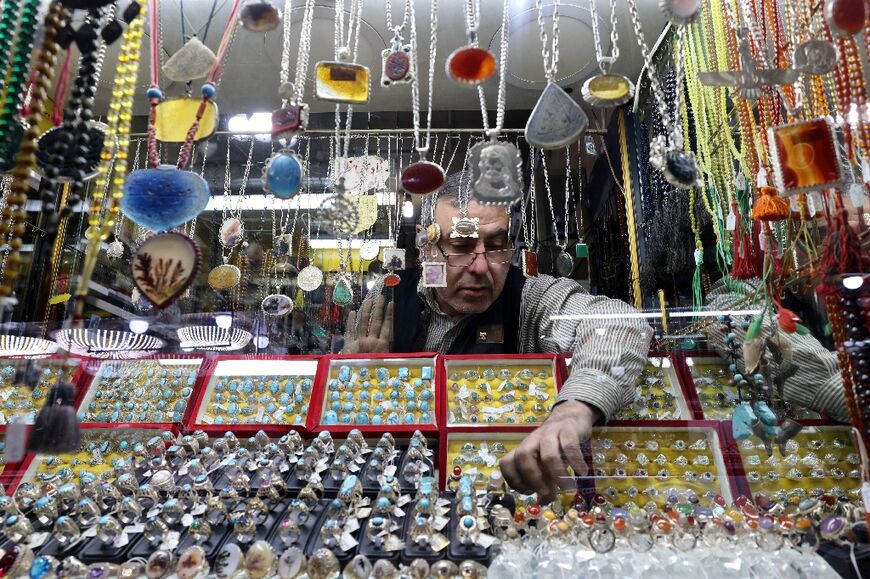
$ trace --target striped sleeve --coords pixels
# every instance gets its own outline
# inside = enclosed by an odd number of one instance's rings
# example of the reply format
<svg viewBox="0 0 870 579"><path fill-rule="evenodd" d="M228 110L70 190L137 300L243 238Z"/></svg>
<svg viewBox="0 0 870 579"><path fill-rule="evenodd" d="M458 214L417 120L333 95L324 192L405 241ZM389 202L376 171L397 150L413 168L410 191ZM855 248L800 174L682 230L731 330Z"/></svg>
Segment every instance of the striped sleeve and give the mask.
<svg viewBox="0 0 870 579"><path fill-rule="evenodd" d="M787 402L824 414L837 421L848 422L849 416L844 389L836 355L824 347L817 339L810 335L783 334L793 348L794 360L798 367L797 372L785 382L783 395ZM741 296L730 290L721 282L717 282L707 296L707 308L713 310L728 310ZM727 350L724 344L724 331L720 324L711 324L705 329L710 346L722 356L727 357ZM746 294L753 292L759 281L753 279L754 283L742 282L740 289ZM770 318L766 317L763 322L762 336L770 336L773 330ZM741 343L745 335L745 330L739 326L733 329ZM742 356L738 364L739 370L744 371Z"/></svg>
<svg viewBox="0 0 870 579"><path fill-rule="evenodd" d="M591 404L601 410L606 420L614 417L625 406L633 401L635 393L634 383L646 362L653 330L633 307L621 301L599 296L592 296L575 280L541 275L527 280L522 301L520 327L520 349L524 352L557 353L573 352L571 373L559 394L558 401L577 400ZM559 319L552 316L582 316L572 319Z"/></svg>

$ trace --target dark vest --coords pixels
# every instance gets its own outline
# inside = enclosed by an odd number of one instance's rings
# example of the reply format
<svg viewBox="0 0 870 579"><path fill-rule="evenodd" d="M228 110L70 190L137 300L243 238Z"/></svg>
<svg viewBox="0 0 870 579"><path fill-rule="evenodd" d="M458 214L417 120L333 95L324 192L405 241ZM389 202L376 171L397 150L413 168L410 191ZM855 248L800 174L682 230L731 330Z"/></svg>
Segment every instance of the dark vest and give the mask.
<svg viewBox="0 0 870 579"><path fill-rule="evenodd" d="M518 332L522 293L526 278L518 268L511 266L502 293L485 312L469 316L464 327L445 354L493 354L518 352ZM425 350L430 312L426 309L424 301L417 293L417 288L421 275L419 267L409 270L400 271L401 283L393 288L394 312L393 352L398 353L420 352ZM485 342L479 339L481 331L489 331L498 326L502 326L504 339L499 343Z"/></svg>

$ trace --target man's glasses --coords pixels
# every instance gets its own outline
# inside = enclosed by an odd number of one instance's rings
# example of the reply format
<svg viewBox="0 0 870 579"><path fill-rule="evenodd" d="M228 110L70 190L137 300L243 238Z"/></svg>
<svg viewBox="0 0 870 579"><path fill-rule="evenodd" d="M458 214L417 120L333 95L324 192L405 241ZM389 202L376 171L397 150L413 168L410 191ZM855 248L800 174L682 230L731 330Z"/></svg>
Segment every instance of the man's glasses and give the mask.
<svg viewBox="0 0 870 579"><path fill-rule="evenodd" d="M438 242L436 246L445 258L449 267L468 267L474 262L478 255L483 255L489 264L497 265L510 263L513 253L513 248L490 250L480 252L458 253L448 254Z"/></svg>

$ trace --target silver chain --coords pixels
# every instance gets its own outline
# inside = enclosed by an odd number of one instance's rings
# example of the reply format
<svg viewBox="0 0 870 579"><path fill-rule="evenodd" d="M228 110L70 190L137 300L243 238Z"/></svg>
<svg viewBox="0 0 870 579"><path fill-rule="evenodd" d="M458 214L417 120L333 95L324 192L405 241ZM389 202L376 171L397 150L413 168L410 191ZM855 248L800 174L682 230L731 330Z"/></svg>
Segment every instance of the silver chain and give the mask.
<svg viewBox="0 0 870 579"><path fill-rule="evenodd" d="M541 159L544 178L545 190L552 220L554 225L554 234L556 245L563 249L567 246L567 226L566 229L565 240L563 244L560 240L558 230L555 224L556 218L553 203L548 169L546 161L546 154L541 150Z"/></svg>
<svg viewBox="0 0 870 579"><path fill-rule="evenodd" d="M548 47L549 42L544 20L543 0L536 0L537 21L539 28L542 47L542 55L544 63L545 76L548 82L555 82L558 69L559 47L559 0L554 0L553 5L553 11L552 38L551 45Z"/></svg>
<svg viewBox="0 0 870 579"><path fill-rule="evenodd" d="M279 82L282 84L289 82L290 52L291 40L292 0L285 0L284 5L284 13L282 35L282 42L281 65L279 73ZM281 107L287 106L285 101Z"/></svg>
<svg viewBox="0 0 870 579"><path fill-rule="evenodd" d="M385 8L387 28L389 30L398 38L402 38L400 33L407 25L410 16L412 27L414 24L413 8L412 5L413 0L405 0L402 24L398 26L393 26L392 13L392 4L391 0L385 0Z"/></svg>
<svg viewBox="0 0 870 579"><path fill-rule="evenodd" d="M610 68L619 58L618 38L616 8L616 0L609 0L610 14L610 32L611 48L609 56L604 56L602 49L596 4L594 0L589 0L590 17L591 17L596 59L603 74L607 74Z"/></svg>
<svg viewBox="0 0 870 579"><path fill-rule="evenodd" d="M437 47L438 0L431 0L430 17L430 36L428 82L428 106L425 141L421 144L420 133L420 111L418 61L415 7L412 0L409 1L411 16L411 36L410 40L412 56L411 61L412 87L411 85L414 139L415 148L423 158L430 148L434 78Z"/></svg>
<svg viewBox="0 0 870 579"><path fill-rule="evenodd" d="M507 31L510 22L509 13L509 0L504 0L501 29L499 63L499 80L496 109L496 126L490 130L488 119L484 90L483 86L477 85L478 93L481 109L484 132L488 138L494 140L501 131L504 121L506 100L505 97L507 60L508 54L508 44ZM479 0L476 1L479 14ZM473 0L469 0L469 7L471 2Z"/></svg>
<svg viewBox="0 0 870 579"><path fill-rule="evenodd" d="M521 206L521 217L524 240L529 251L535 250L533 237L530 234L530 228L533 235L536 230L536 219L535 215L536 209L536 181L534 173L535 149L532 148L530 154L531 175L527 199ZM527 224L527 210L529 219Z"/></svg>
<svg viewBox="0 0 870 579"><path fill-rule="evenodd" d="M311 45L311 36L314 10L315 4L315 0L306 0L299 41L297 56L296 69L294 81L294 99L296 103L302 102L304 96Z"/></svg>

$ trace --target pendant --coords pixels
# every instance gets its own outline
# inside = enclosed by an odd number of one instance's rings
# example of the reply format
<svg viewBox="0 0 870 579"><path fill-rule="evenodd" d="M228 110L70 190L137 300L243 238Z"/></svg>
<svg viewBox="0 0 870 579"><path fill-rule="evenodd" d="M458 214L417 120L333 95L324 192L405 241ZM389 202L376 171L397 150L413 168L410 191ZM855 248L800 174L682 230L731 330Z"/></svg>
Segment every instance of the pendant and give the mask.
<svg viewBox="0 0 870 579"><path fill-rule="evenodd" d="M282 138L290 138L299 132L304 131L307 127L309 116L309 112L308 105L304 103L298 103L273 111L271 119L272 126L271 131L272 140L276 141Z"/></svg>
<svg viewBox="0 0 870 579"><path fill-rule="evenodd" d="M329 207L325 210L336 231L345 234L349 234L354 232L359 222L359 215L358 206L353 195L341 191L327 201Z"/></svg>
<svg viewBox="0 0 870 579"><path fill-rule="evenodd" d="M384 278L384 287L395 287L401 283L401 277L397 274L390 272Z"/></svg>
<svg viewBox="0 0 870 579"><path fill-rule="evenodd" d="M80 169L86 173L85 180L91 179L97 175L96 168L100 162L106 133L108 126L102 123L89 120L86 124L87 144L78 149L75 155L68 154L64 155L63 162L57 167L60 171L56 179L58 181L73 181L79 178L78 173ZM62 144L62 150L69 151L68 144L75 140L75 134L80 130L76 128L68 129L61 125L48 130L39 137L37 141L36 161L40 168L45 169L49 164L49 157L47 151L51 151L59 140ZM83 159L85 164L80 165ZM115 140L115 148L118 140Z"/></svg>
<svg viewBox="0 0 870 579"><path fill-rule="evenodd" d="M195 242L185 235L175 232L157 234L151 237L137 249L133 256L132 269L134 284L144 297L155 306L162 309L173 303L194 281L200 266L200 252Z"/></svg>
<svg viewBox="0 0 870 579"><path fill-rule="evenodd" d="M264 33L275 29L279 24L281 20L281 12L271 4L264 0L247 2L240 12L239 21L246 30L253 32Z"/></svg>
<svg viewBox="0 0 870 579"><path fill-rule="evenodd" d="M272 294L263 299L261 306L263 313L271 317L282 317L286 316L292 312L294 308L293 300L288 295L280 294Z"/></svg>
<svg viewBox="0 0 870 579"><path fill-rule="evenodd" d="M122 257L124 253L124 245L120 240L116 239L109 244L106 250L106 254L108 258L114 260Z"/></svg>
<svg viewBox="0 0 870 579"><path fill-rule="evenodd" d="M478 230L479 218L477 217L472 218L464 217L453 217L450 235L450 239L463 237L472 238L479 238Z"/></svg>
<svg viewBox="0 0 870 579"><path fill-rule="evenodd" d="M401 178L401 186L407 193L422 195L430 194L440 190L445 181L445 173L442 167L435 163L428 161L419 161L409 165L402 171Z"/></svg>
<svg viewBox="0 0 870 579"><path fill-rule="evenodd" d="M770 145L770 158L777 186L784 196L813 191L839 187L844 180L840 157L837 151L837 141L834 125L826 119L815 119L768 128L768 138Z"/></svg>
<svg viewBox="0 0 870 579"><path fill-rule="evenodd" d="M292 199L299 191L303 184L303 172L302 165L294 152L284 150L276 153L266 160L262 176L264 191L272 194L281 199Z"/></svg>
<svg viewBox="0 0 870 579"><path fill-rule="evenodd" d="M380 250L380 246L378 242L374 240L366 240L359 249L359 255L361 259L368 261L374 260L378 257Z"/></svg>
<svg viewBox="0 0 870 579"><path fill-rule="evenodd" d="M422 262L422 279L424 287L447 287L447 275L446 262Z"/></svg>
<svg viewBox="0 0 870 579"><path fill-rule="evenodd" d="M366 104L369 99L369 92L370 74L368 68L359 64L330 61L321 61L316 64L315 73L315 96L320 100L350 104Z"/></svg>
<svg viewBox="0 0 870 579"><path fill-rule="evenodd" d="M135 223L153 231L164 231L183 224L197 216L207 205L211 195L208 183L199 175L190 171L183 171L172 165L161 165L157 168L139 169L129 174L124 185L124 195L121 202L121 208L124 214Z"/></svg>
<svg viewBox="0 0 870 579"><path fill-rule="evenodd" d="M588 79L581 88L581 93L585 102L594 107L601 108L610 108L619 106L629 101L634 97L635 87L629 79L621 75L608 73L594 76Z"/></svg>
<svg viewBox="0 0 870 579"><path fill-rule="evenodd" d="M304 291L311 292L319 288L323 282L323 274L321 270L315 266L309 265L301 270L297 276L297 286Z"/></svg>
<svg viewBox="0 0 870 579"><path fill-rule="evenodd" d="M217 290L222 291L228 290L238 285L241 279L241 273L239 268L230 264L223 264L214 268L209 272L207 281L210 287Z"/></svg>
<svg viewBox="0 0 870 579"><path fill-rule="evenodd" d="M863 30L867 18L865 0L826 0L824 6L824 12L825 18L832 32L840 36L848 37L857 34Z"/></svg>
<svg viewBox="0 0 870 579"><path fill-rule="evenodd" d="M186 82L205 77L209 74L217 62L217 56L194 35L165 62L161 69L168 79L175 82Z"/></svg>
<svg viewBox="0 0 870 579"><path fill-rule="evenodd" d="M836 69L838 58L836 47L831 43L824 40L809 40L798 45L795 51L794 58L794 68L806 74L815 75L823 75L832 72Z"/></svg>
<svg viewBox="0 0 870 579"><path fill-rule="evenodd" d="M405 249L391 248L389 249L385 249L384 254L384 268L392 271L405 269L406 264L405 261Z"/></svg>
<svg viewBox="0 0 870 579"><path fill-rule="evenodd" d="M232 217L224 220L219 231L219 240L222 246L226 248L231 248L237 245L241 240L244 234L244 227L243 222L238 218Z"/></svg>
<svg viewBox="0 0 870 579"><path fill-rule="evenodd" d="M538 277L539 274L538 269L537 253L529 250L523 250L521 257L521 263L523 272L525 277Z"/></svg>
<svg viewBox="0 0 870 579"><path fill-rule="evenodd" d="M160 102L156 108L155 128L156 140L167 143L185 143L191 124L191 120L194 119L200 106L205 102L205 109L194 136L194 141L199 141L209 137L216 131L218 119L218 109L216 103L211 100L205 101L201 98L185 97L183 98L167 99Z"/></svg>
<svg viewBox="0 0 870 579"><path fill-rule="evenodd" d="M673 24L680 25L685 25L694 21L700 13L703 4L701 0L659 0L659 4L660 8L665 15Z"/></svg>
<svg viewBox="0 0 870 579"><path fill-rule="evenodd" d="M565 277L570 276L574 268L574 260L570 254L563 249L557 256L555 261L556 269L560 276Z"/></svg>
<svg viewBox="0 0 870 579"><path fill-rule="evenodd" d="M449 77L461 84L473 86L482 84L491 78L497 69L495 56L485 49L475 46L468 45L454 50L446 61L446 71Z"/></svg>
<svg viewBox="0 0 870 579"><path fill-rule="evenodd" d="M410 72L411 59L411 44L402 45L400 37L396 36L392 41L391 47L382 51L382 68L381 85L387 87L397 84L405 84L409 83L413 80L413 76Z"/></svg>
<svg viewBox="0 0 870 579"><path fill-rule="evenodd" d="M332 296L332 303L338 306L345 306L351 303L353 299L353 291L351 281L347 273L338 273L334 278L334 286Z"/></svg>
<svg viewBox="0 0 870 579"><path fill-rule="evenodd" d="M426 232L427 240L430 245L434 245L440 240L442 232L439 223L432 223L427 227Z"/></svg>
<svg viewBox="0 0 870 579"><path fill-rule="evenodd" d="M470 152L469 162L474 199L479 203L485 205L510 205L522 197L522 160L518 149L510 143L497 141L484 141L473 146Z"/></svg>
<svg viewBox="0 0 870 579"><path fill-rule="evenodd" d="M649 161L651 165L662 173L668 183L682 189L689 189L694 186L702 186L703 182L697 162L693 153L668 148L664 135L658 135L651 143Z"/></svg>
<svg viewBox="0 0 870 579"><path fill-rule="evenodd" d="M562 148L578 140L588 125L588 118L581 108L563 89L553 82L549 82L540 96L527 122L524 133L526 140L531 144L542 149L553 149Z"/></svg>
<svg viewBox="0 0 870 579"><path fill-rule="evenodd" d="M588 258L588 245L583 242L578 242L575 246L575 257L581 259Z"/></svg>

